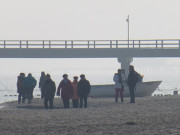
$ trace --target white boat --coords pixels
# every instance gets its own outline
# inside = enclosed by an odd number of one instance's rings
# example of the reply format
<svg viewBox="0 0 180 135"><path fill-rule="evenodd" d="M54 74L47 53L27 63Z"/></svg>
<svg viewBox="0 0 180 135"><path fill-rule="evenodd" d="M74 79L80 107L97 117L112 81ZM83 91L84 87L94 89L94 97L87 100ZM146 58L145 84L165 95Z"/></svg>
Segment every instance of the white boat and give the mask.
<svg viewBox="0 0 180 135"><path fill-rule="evenodd" d="M141 82L137 83L136 87L136 91L135 93L136 97L138 97L151 96L151 95L158 87L162 81L151 81L147 82ZM115 93L115 91L114 84L106 84L102 85L92 85L91 88L90 97L114 97ZM124 97L128 97L129 95L129 89L127 85L125 85L124 96Z"/></svg>

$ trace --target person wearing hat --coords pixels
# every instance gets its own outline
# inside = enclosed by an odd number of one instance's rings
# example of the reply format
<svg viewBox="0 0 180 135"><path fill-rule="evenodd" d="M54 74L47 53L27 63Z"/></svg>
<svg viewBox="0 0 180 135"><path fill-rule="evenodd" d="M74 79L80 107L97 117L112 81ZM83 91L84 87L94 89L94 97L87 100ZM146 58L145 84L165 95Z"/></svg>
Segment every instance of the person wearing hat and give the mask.
<svg viewBox="0 0 180 135"><path fill-rule="evenodd" d="M18 98L18 103L20 104L22 100L22 103L26 102L25 101L25 90L23 84L23 82L25 78L25 74L24 73L20 73L19 77L18 75L17 88L17 93L19 93Z"/></svg>
<svg viewBox="0 0 180 135"><path fill-rule="evenodd" d="M79 98L77 94L78 81L78 77L76 76L73 77L74 79L72 83L73 91L72 103L73 101L73 108L78 108L78 102Z"/></svg>
<svg viewBox="0 0 180 135"><path fill-rule="evenodd" d="M77 88L78 92L78 95L80 99L80 108L82 108L83 107L83 103L84 101L84 108L87 108L87 99L90 92L91 88L89 81L87 80L86 79L84 74L81 74L80 77L81 78L79 82L78 83L78 90Z"/></svg>
<svg viewBox="0 0 180 135"><path fill-rule="evenodd" d="M65 74L63 75L63 79L60 83L57 90L57 96L60 96L60 89L61 91L61 97L63 101L64 108L69 108L69 99L72 98L73 92L73 88L71 82L68 78L68 76L69 75Z"/></svg>
<svg viewBox="0 0 180 135"><path fill-rule="evenodd" d="M49 74L46 75L46 80L43 87L44 87L43 93L44 99L44 105L47 110L48 108L48 102L49 100L49 105L50 103L49 108L52 109L53 109L53 102L55 94L56 88L55 83L51 78Z"/></svg>

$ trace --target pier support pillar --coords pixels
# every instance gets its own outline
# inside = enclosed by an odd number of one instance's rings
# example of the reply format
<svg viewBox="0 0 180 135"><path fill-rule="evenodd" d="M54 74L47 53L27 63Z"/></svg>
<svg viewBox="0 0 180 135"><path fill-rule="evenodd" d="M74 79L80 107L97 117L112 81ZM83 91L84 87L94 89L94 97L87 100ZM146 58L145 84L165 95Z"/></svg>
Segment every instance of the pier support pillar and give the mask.
<svg viewBox="0 0 180 135"><path fill-rule="evenodd" d="M121 63L121 69L125 69L125 71L126 77L129 73L129 67L132 61L133 61L133 57L118 57L118 62Z"/></svg>

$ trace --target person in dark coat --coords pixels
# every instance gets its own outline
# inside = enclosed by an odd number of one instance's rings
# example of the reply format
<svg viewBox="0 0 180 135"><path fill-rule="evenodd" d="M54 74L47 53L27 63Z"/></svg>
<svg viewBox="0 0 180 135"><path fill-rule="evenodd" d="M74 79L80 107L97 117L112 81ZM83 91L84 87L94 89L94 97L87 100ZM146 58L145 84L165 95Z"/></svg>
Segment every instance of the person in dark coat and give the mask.
<svg viewBox="0 0 180 135"><path fill-rule="evenodd" d="M135 103L135 94L136 84L138 81L138 73L134 70L134 66L130 65L129 68L129 74L127 80L127 84L129 87L130 99L130 103Z"/></svg>
<svg viewBox="0 0 180 135"><path fill-rule="evenodd" d="M30 104L33 97L33 92L35 87L37 83L37 82L34 77L33 78L31 73L29 73L27 77L24 79L23 83L25 90L26 96L27 94L28 104Z"/></svg>
<svg viewBox="0 0 180 135"><path fill-rule="evenodd" d="M61 97L63 101L64 107L65 108L69 108L69 100L72 98L73 94L73 88L71 82L68 78L68 75L66 74L64 74L63 77L64 78L60 83L57 90L57 96L60 96L60 89L61 91Z"/></svg>
<svg viewBox="0 0 180 135"><path fill-rule="evenodd" d="M22 100L22 103L25 103L25 90L23 84L23 82L25 78L25 74L24 73L20 73L19 77L18 75L17 88L17 93L19 93L18 98L18 103L20 104ZM21 98L22 98L22 99L21 100Z"/></svg>
<svg viewBox="0 0 180 135"><path fill-rule="evenodd" d="M89 81L87 80L86 79L84 74L83 74L79 76L81 77L79 78L81 78L79 82L78 83L78 90L77 88L78 94L79 99L80 97L80 108L82 108L83 107L83 103L84 101L84 108L87 108L87 99L90 92L91 88Z"/></svg>
<svg viewBox="0 0 180 135"><path fill-rule="evenodd" d="M44 91L43 93L44 87L44 85L46 81L46 77L45 72L41 72L41 76L39 82L39 87L41 91L41 97L43 100L43 95Z"/></svg>
<svg viewBox="0 0 180 135"><path fill-rule="evenodd" d="M48 108L48 100L50 105L49 108L52 109L53 109L53 102L55 94L56 88L55 83L51 78L49 74L47 74L46 78L47 78L45 83L44 84L43 88L44 87L43 93L44 101L44 105L47 110Z"/></svg>

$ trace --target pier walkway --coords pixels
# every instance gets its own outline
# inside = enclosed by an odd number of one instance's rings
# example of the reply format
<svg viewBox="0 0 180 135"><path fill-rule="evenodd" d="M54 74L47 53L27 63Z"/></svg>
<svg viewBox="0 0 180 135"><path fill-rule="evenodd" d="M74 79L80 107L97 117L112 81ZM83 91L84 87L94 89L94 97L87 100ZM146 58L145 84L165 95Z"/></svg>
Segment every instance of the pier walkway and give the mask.
<svg viewBox="0 0 180 135"><path fill-rule="evenodd" d="M180 39L159 39L157 40L102 40L0 40L0 58L118 58L118 61L121 62L121 66L126 69L132 61L134 57L180 57Z"/></svg>

